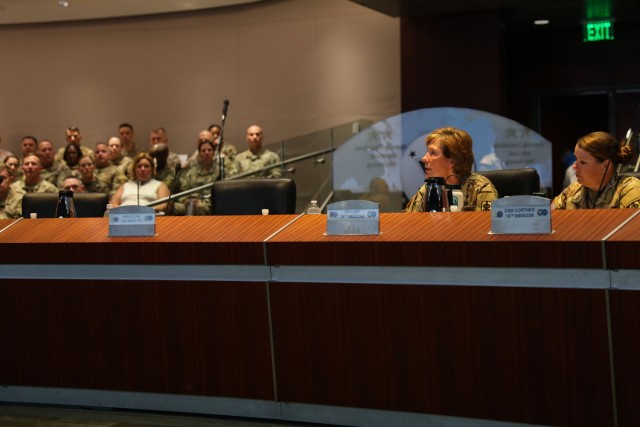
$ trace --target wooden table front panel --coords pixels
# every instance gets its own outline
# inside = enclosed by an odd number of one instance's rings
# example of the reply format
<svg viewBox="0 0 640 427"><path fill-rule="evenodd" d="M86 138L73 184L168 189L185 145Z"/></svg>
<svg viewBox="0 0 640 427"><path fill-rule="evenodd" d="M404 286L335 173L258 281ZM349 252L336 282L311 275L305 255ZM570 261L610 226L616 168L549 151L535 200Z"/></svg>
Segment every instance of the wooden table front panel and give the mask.
<svg viewBox="0 0 640 427"><path fill-rule="evenodd" d="M268 261L274 265L340 265L429 266L504 267L584 268L603 268L602 239L633 213L633 210L598 210L594 211L563 211L553 212L552 221L553 233L542 235L490 235L490 213L482 212L448 213L407 213L381 214L380 236L326 236L326 215L306 215L270 240L267 245Z"/></svg>
<svg viewBox="0 0 640 427"><path fill-rule="evenodd" d="M640 392L640 292L627 290L611 290L610 292L613 351L616 391L618 405L617 409L619 422L619 426L637 426L640 419L640 407L638 400Z"/></svg>
<svg viewBox="0 0 640 427"><path fill-rule="evenodd" d="M42 387L58 387L249 398L274 400L266 292L266 283L89 281L3 280L0 286L0 384Z"/></svg>
<svg viewBox="0 0 640 427"><path fill-rule="evenodd" d="M279 400L353 407L373 408L559 426L613 426L613 418L604 290L546 289L309 283L271 283L270 288Z"/></svg>
<svg viewBox="0 0 640 427"><path fill-rule="evenodd" d="M611 269L640 269L640 215L634 218L626 224L612 236L606 241L607 267Z"/></svg>
<svg viewBox="0 0 640 427"><path fill-rule="evenodd" d="M103 218L47 219L23 220L0 234L0 258L2 263L93 264L223 264L264 265L264 240L291 221L295 219L295 215L273 215L266 216L161 217L157 218L156 237L108 237L108 220Z"/></svg>

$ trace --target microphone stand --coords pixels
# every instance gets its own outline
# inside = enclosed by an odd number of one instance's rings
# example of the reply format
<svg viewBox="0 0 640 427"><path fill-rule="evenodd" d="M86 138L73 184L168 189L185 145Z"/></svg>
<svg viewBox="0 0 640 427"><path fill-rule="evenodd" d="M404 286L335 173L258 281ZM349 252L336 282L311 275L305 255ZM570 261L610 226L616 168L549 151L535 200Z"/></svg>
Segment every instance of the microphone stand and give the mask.
<svg viewBox="0 0 640 427"><path fill-rule="evenodd" d="M181 164L177 163L175 167L174 179L172 183L166 209L165 210L165 214L169 214L172 209L169 209L173 206L173 202L170 197L174 194L179 175L182 169Z"/></svg>
<svg viewBox="0 0 640 427"><path fill-rule="evenodd" d="M222 157L222 148L224 141L223 137L224 133L224 129L229 101L225 100L223 104L223 110L221 118L221 122L220 133L218 139L218 143L216 146L216 151L215 158L219 165L220 172L219 175L218 180L225 180L225 169L224 160ZM215 170L215 163L214 165L214 172Z"/></svg>

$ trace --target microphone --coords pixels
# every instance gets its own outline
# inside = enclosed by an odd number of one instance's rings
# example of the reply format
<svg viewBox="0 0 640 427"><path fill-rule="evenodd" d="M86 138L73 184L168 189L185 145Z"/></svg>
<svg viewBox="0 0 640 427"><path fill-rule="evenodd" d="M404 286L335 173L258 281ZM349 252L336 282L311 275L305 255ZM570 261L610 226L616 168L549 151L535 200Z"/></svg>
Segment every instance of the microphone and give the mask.
<svg viewBox="0 0 640 427"><path fill-rule="evenodd" d="M137 186L137 205L140 206L140 181L138 180L136 180Z"/></svg>
<svg viewBox="0 0 640 427"><path fill-rule="evenodd" d="M225 99L223 103L222 120L223 123L226 119L227 112L229 104L229 101Z"/></svg>
<svg viewBox="0 0 640 427"><path fill-rule="evenodd" d="M177 179L182 169L181 163L177 163L175 167L174 180L173 180L167 204L167 209L166 207L165 213L169 214L169 208L172 202L171 197L174 194L178 180L179 179Z"/></svg>

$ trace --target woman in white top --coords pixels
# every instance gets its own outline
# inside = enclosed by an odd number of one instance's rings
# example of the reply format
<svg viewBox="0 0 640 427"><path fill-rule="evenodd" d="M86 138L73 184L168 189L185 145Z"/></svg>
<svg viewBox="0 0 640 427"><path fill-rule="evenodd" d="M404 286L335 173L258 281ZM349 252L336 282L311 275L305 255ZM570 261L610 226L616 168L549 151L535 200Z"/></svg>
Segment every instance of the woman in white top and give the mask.
<svg viewBox="0 0 640 427"><path fill-rule="evenodd" d="M153 178L155 174L155 168L153 160L149 154L142 152L135 157L131 165L131 175L135 178L127 182L118 189L111 200L111 204L115 207L130 205L138 205L145 206L154 201L169 196L170 191L166 184ZM156 211L164 211L167 206L167 202L153 206Z"/></svg>

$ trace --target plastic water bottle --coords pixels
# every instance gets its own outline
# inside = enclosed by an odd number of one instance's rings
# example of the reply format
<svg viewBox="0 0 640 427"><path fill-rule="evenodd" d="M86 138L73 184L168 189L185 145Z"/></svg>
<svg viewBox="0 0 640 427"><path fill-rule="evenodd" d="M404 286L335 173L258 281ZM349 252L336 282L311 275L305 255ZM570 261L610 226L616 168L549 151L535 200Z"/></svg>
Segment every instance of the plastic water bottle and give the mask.
<svg viewBox="0 0 640 427"><path fill-rule="evenodd" d="M110 214L110 210L114 207L113 206L112 204L107 204L106 207L106 209L104 213L104 217L107 218L108 218Z"/></svg>
<svg viewBox="0 0 640 427"><path fill-rule="evenodd" d="M461 184L454 184L447 186L451 192L450 207L451 212L461 212L464 204L464 196L461 190Z"/></svg>
<svg viewBox="0 0 640 427"><path fill-rule="evenodd" d="M319 206L318 205L316 200L312 200L310 205L308 209L307 210L307 214L321 214L321 210Z"/></svg>

